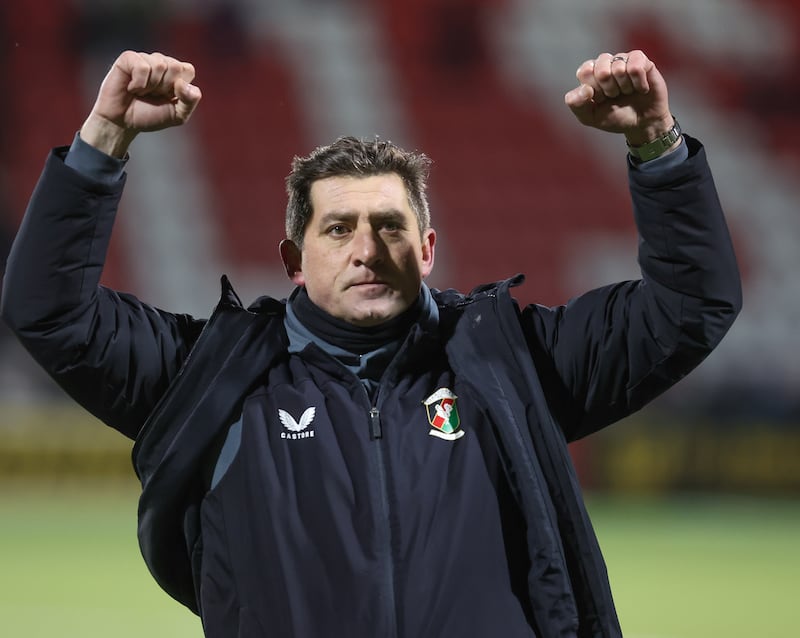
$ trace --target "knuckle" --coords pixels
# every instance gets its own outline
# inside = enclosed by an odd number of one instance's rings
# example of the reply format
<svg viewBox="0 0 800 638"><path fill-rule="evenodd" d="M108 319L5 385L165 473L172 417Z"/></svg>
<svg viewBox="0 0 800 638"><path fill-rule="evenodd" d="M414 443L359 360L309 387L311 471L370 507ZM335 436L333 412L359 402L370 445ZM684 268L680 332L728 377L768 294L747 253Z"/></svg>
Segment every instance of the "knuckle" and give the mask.
<svg viewBox="0 0 800 638"><path fill-rule="evenodd" d="M160 52L154 52L149 55L149 59L150 65L153 69L163 69L167 67L168 63L168 58Z"/></svg>
<svg viewBox="0 0 800 638"><path fill-rule="evenodd" d="M649 58L640 50L635 50L630 53L629 58L629 67L634 68L638 70L644 70L649 62Z"/></svg>
<svg viewBox="0 0 800 638"><path fill-rule="evenodd" d="M594 71L594 75L597 80L600 84L606 84L611 81L613 81L612 71L610 66L604 65L603 66L597 67Z"/></svg>
<svg viewBox="0 0 800 638"><path fill-rule="evenodd" d="M196 78L195 69L193 65L189 63L182 63L178 69L178 75L186 81L190 83Z"/></svg>
<svg viewBox="0 0 800 638"><path fill-rule="evenodd" d="M178 72L182 71L183 67L183 63L173 57L165 57L165 61L169 70L174 72Z"/></svg>
<svg viewBox="0 0 800 638"><path fill-rule="evenodd" d="M628 76L628 69L620 64L613 67L611 67L611 73L618 82L626 80ZM618 66L620 68L614 68Z"/></svg>

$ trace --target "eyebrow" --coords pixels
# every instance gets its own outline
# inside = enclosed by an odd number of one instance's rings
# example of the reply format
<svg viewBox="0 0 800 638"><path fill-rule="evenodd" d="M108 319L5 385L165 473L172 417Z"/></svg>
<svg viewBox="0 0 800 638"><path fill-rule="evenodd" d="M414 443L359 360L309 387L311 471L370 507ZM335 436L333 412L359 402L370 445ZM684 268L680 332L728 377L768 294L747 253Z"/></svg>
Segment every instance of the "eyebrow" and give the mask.
<svg viewBox="0 0 800 638"><path fill-rule="evenodd" d="M349 221L360 216L358 212L346 210L333 210L323 215L319 221L319 226L325 226L338 221ZM397 209L388 209L386 210L376 211L368 213L369 220L379 222L404 220L405 216L403 212Z"/></svg>

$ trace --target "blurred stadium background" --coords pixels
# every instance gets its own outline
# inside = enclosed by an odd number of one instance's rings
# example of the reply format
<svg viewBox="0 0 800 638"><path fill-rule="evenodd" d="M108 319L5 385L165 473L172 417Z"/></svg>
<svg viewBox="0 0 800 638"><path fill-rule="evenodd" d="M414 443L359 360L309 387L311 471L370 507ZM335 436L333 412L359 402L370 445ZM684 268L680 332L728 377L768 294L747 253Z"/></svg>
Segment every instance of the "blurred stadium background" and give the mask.
<svg viewBox="0 0 800 638"><path fill-rule="evenodd" d="M139 138L133 148L128 185L104 281L163 307L207 316L217 298L219 274L228 273L243 299L288 293L276 246L283 233L284 179L292 157L343 134L377 135L426 152L434 159L430 196L440 240L433 286L462 288L524 271L519 300L556 304L593 285L636 276L635 242L626 187L624 141L579 127L562 102L580 62L600 52L644 48L668 78L673 107L685 130L705 141L736 242L745 281L745 309L729 336L701 368L649 408L573 449L607 554L626 635L642 638L800 635L797 607L800 523L800 249L800 107L800 4L794 0L666 0L650 3L629 0L200 0L3 0L0 11L0 265L50 146L70 143L109 64L122 49L157 50L194 62L205 98L189 127ZM71 405L0 326L0 634L9 636L200 635L199 622L157 590L138 557L135 539L136 487L126 441Z"/></svg>

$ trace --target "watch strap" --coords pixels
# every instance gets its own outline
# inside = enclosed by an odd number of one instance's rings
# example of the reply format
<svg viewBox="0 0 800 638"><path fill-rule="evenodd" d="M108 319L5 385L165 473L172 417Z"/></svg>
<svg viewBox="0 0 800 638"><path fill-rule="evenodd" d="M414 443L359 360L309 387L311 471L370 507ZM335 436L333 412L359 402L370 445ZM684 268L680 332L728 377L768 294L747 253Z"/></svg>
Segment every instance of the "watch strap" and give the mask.
<svg viewBox="0 0 800 638"><path fill-rule="evenodd" d="M682 134L682 130L676 118L672 127L666 133L654 140L638 146L633 146L626 142L630 155L640 161L648 161L656 158L662 155L674 145L680 138Z"/></svg>

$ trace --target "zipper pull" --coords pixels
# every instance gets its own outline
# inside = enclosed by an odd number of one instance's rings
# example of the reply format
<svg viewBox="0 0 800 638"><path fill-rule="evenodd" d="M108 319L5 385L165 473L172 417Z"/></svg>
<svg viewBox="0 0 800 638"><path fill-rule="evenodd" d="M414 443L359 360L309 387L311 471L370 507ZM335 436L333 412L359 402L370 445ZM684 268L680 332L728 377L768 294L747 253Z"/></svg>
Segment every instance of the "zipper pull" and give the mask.
<svg viewBox="0 0 800 638"><path fill-rule="evenodd" d="M382 438L382 431L380 419L380 412L376 407L372 407L369 413L372 437L375 439L379 439Z"/></svg>

